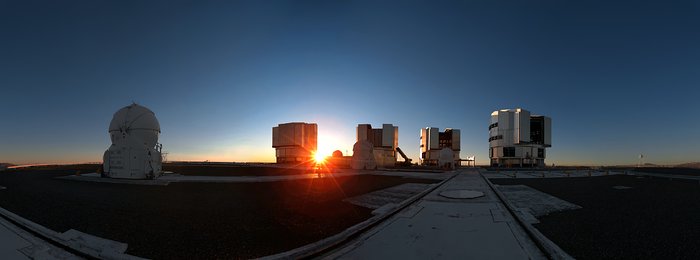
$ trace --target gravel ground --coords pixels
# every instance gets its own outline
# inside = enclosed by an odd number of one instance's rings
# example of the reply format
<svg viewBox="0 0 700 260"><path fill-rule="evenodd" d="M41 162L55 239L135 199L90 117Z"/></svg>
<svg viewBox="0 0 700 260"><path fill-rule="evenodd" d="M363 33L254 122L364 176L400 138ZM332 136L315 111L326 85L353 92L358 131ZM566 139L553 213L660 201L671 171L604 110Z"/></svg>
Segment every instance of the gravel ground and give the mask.
<svg viewBox="0 0 700 260"><path fill-rule="evenodd" d="M370 217L371 210L343 202L342 199L405 183L432 183L437 181L396 177L366 175L345 177L262 183L172 183L168 186L149 186L103 183L79 182L55 179L53 177L76 173L74 169L56 170L26 170L0 173L0 186L7 186L6 190L0 190L0 206L30 220L59 232L73 229L129 244L127 253L142 257L162 259L223 258L251 258L277 253L310 243L337 233Z"/></svg>
<svg viewBox="0 0 700 260"><path fill-rule="evenodd" d="M523 184L583 207L580 209L556 213L539 218L542 223L533 225L568 253L578 259L700 259L700 184L696 181L673 180L619 175L613 176L578 178L518 179L491 179L494 183L502 185ZM615 189L614 186L627 186L631 189Z"/></svg>

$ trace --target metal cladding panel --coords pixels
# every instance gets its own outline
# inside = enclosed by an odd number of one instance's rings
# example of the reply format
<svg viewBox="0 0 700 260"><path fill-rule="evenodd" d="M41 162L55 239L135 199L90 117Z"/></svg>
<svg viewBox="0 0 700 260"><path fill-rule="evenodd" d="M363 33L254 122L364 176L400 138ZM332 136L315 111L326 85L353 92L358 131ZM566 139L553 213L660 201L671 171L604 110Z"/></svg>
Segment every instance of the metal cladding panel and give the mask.
<svg viewBox="0 0 700 260"><path fill-rule="evenodd" d="M382 131L382 135L381 146L386 147L392 147L394 142L394 128L392 124L383 124Z"/></svg>
<svg viewBox="0 0 700 260"><path fill-rule="evenodd" d="M547 146L551 146L551 118L547 117L544 117L544 130L543 128L544 134L544 145Z"/></svg>
<svg viewBox="0 0 700 260"><path fill-rule="evenodd" d="M272 130L272 147L280 146L279 145L279 128L277 127L273 127Z"/></svg>
<svg viewBox="0 0 700 260"><path fill-rule="evenodd" d="M315 124L305 124L304 127L304 134L305 138L303 147L310 151L314 151L317 150L317 125Z"/></svg>
<svg viewBox="0 0 700 260"><path fill-rule="evenodd" d="M428 130L428 134L429 148L431 150L435 149L439 149L439 129L434 127L430 127Z"/></svg>
<svg viewBox="0 0 700 260"><path fill-rule="evenodd" d="M514 121L514 143L525 143L530 142L530 112L526 110L522 109L518 109L515 116Z"/></svg>
<svg viewBox="0 0 700 260"><path fill-rule="evenodd" d="M426 156L425 160L437 160L439 158L440 150L431 150L426 152Z"/></svg>
<svg viewBox="0 0 700 260"><path fill-rule="evenodd" d="M511 121L512 119L511 115L512 113L505 111L499 111L498 118L498 135L502 135L503 136L502 140L509 140L506 142L512 142L512 125Z"/></svg>
<svg viewBox="0 0 700 260"><path fill-rule="evenodd" d="M371 125L367 124L359 124L357 127L357 141L364 141L368 140L369 136L368 137L371 127Z"/></svg>
<svg viewBox="0 0 700 260"><path fill-rule="evenodd" d="M497 119L498 126L497 128L498 130L496 135L501 135L503 139L497 140L496 146L508 145L513 144L513 118L514 112L506 111L498 111L498 121Z"/></svg>
<svg viewBox="0 0 700 260"><path fill-rule="evenodd" d="M290 124L280 124L278 127L278 146L289 146L294 144L294 125Z"/></svg>
<svg viewBox="0 0 700 260"><path fill-rule="evenodd" d="M295 157L306 158L311 157L311 156L310 152L305 149L297 147L285 147L283 148L278 148L277 151L277 157Z"/></svg>
<svg viewBox="0 0 700 260"><path fill-rule="evenodd" d="M489 126L493 124L498 122L498 111L494 111L496 112L493 112L490 119ZM494 136L498 134L497 132L498 130L498 126L489 129L489 132L490 136Z"/></svg>
<svg viewBox="0 0 700 260"><path fill-rule="evenodd" d="M421 149L421 153L424 152L426 152L428 149L428 141L427 130L426 128L422 128L420 132L421 142L420 140Z"/></svg>
<svg viewBox="0 0 700 260"><path fill-rule="evenodd" d="M393 147L394 149L398 147L398 140L399 136L398 131L398 126L394 126L394 143Z"/></svg>
<svg viewBox="0 0 700 260"><path fill-rule="evenodd" d="M499 111L498 116L498 125L500 130L507 130L512 129L512 112L504 111Z"/></svg>
<svg viewBox="0 0 700 260"><path fill-rule="evenodd" d="M451 147L454 151L458 151L461 150L461 145L460 130L458 129L452 129L452 147Z"/></svg>
<svg viewBox="0 0 700 260"><path fill-rule="evenodd" d="M303 136L304 125L302 124L294 124L293 126L294 130L293 135L293 145L302 146L304 145L304 134Z"/></svg>
<svg viewBox="0 0 700 260"><path fill-rule="evenodd" d="M317 142L317 124L297 123L287 123L285 124L281 124L276 127L273 127L273 147L296 146L315 149Z"/></svg>
<svg viewBox="0 0 700 260"><path fill-rule="evenodd" d="M516 146L515 149L515 156L516 158L520 158L524 157L525 154L524 147L522 147Z"/></svg>

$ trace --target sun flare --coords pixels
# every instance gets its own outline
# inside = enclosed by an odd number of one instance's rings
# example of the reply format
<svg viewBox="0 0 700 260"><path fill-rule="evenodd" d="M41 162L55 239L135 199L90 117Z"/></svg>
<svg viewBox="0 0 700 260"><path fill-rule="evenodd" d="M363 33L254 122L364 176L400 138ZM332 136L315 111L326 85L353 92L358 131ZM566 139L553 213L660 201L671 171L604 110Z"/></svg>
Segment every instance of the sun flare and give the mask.
<svg viewBox="0 0 700 260"><path fill-rule="evenodd" d="M324 163L325 161L325 155L321 153L317 152L314 155L314 160L315 162L321 164L319 163Z"/></svg>

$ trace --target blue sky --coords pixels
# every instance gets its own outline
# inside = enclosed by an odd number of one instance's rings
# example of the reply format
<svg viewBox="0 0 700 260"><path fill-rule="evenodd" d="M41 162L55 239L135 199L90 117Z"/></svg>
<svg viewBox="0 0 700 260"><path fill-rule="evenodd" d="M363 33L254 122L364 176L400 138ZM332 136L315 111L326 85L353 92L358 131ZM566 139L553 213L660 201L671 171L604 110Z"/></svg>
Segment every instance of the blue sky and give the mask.
<svg viewBox="0 0 700 260"><path fill-rule="evenodd" d="M324 149L352 150L357 123L392 123L399 126L399 144L414 160L418 158L419 129L425 126L462 128L462 158L475 154L479 163L487 163L489 114L496 109L521 107L553 118L553 147L549 150L547 163L599 165L635 163L642 152L649 162L668 164L700 160L700 106L700 4L696 1L362 1L185 1L1 1L0 6L0 119L0 160L19 163L99 161L110 142L106 130L114 112L134 101L155 111L163 131L160 139L171 160L274 161L270 127L284 122L303 121L319 123L319 146Z"/></svg>

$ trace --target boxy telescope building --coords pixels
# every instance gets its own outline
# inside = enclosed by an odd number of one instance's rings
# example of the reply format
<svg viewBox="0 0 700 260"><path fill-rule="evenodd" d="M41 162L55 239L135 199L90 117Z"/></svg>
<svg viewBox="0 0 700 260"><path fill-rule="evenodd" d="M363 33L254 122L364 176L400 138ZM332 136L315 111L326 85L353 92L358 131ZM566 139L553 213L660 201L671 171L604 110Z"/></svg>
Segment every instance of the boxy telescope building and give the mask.
<svg viewBox="0 0 700 260"><path fill-rule="evenodd" d="M490 164L493 166L506 167L516 166L521 167L525 166L536 167L543 167L546 155L545 148L551 147L551 120L548 116L532 115L525 109L518 108L516 109L505 109L492 112L489 128L489 150Z"/></svg>
<svg viewBox="0 0 700 260"><path fill-rule="evenodd" d="M308 162L312 160L315 152L317 151L317 124L313 123L295 122L290 123L280 124L272 129L272 147L276 149L276 163L297 163Z"/></svg>
<svg viewBox="0 0 700 260"><path fill-rule="evenodd" d="M397 163L396 153L396 149L398 146L398 126L394 126L391 124L383 124L381 128L375 129L374 130L370 124L359 124L357 127L357 142L366 141L372 144L373 148L373 153L378 167L392 167Z"/></svg>
<svg viewBox="0 0 700 260"><path fill-rule="evenodd" d="M438 165L442 167L446 166L450 168L459 165L461 145L460 144L460 130L448 128L443 132L439 132L439 128L433 127L427 127L421 130L420 135L421 140L420 144L421 160L423 165Z"/></svg>

